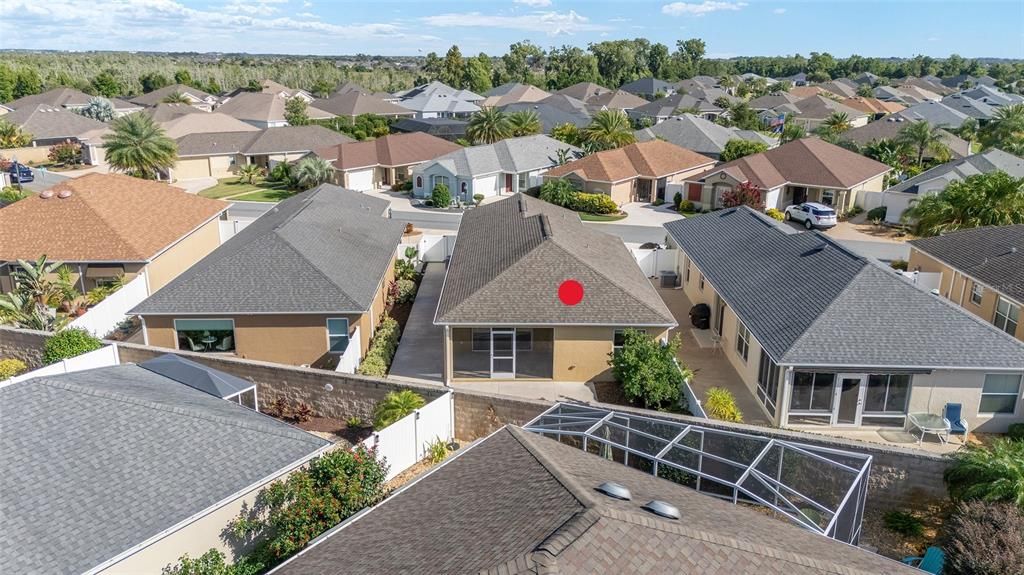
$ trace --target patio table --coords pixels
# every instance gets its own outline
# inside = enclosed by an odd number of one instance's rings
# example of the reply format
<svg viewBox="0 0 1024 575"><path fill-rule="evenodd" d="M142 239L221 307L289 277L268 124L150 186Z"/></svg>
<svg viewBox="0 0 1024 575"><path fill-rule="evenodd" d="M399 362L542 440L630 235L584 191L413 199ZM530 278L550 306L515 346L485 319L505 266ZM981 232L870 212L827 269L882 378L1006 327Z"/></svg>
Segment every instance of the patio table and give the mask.
<svg viewBox="0 0 1024 575"><path fill-rule="evenodd" d="M200 340L205 346L208 350L217 340L217 338L212 336L209 336L205 337Z"/></svg>
<svg viewBox="0 0 1024 575"><path fill-rule="evenodd" d="M917 428L920 432L918 444L922 443L924 435L930 433L936 435L941 443L947 443L950 430L950 425L948 421L940 415L927 413L914 413L908 415L908 419L912 426Z"/></svg>

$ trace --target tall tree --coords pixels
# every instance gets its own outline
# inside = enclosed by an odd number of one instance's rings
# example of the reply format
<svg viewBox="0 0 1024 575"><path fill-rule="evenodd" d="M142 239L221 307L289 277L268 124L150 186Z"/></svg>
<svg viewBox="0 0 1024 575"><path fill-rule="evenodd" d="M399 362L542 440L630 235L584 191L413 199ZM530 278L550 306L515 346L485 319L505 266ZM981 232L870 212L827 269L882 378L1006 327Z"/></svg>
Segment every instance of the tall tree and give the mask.
<svg viewBox="0 0 1024 575"><path fill-rule="evenodd" d="M512 129L507 116L497 108L491 107L485 107L471 116L467 128L467 135L474 144L490 144L509 137Z"/></svg>
<svg viewBox="0 0 1024 575"><path fill-rule="evenodd" d="M856 92L857 96L868 98L874 98L874 90L873 86L869 83L863 83L858 86Z"/></svg>
<svg viewBox="0 0 1024 575"><path fill-rule="evenodd" d="M442 73L443 61L435 52L430 52L425 56L425 60L421 68L422 78L418 80L418 83L427 83L439 79Z"/></svg>
<svg viewBox="0 0 1024 575"><path fill-rule="evenodd" d="M591 82L598 83L601 79L598 70L597 58L578 47L565 45L560 48L554 48L549 51L545 71L547 88L553 90L560 89L581 82Z"/></svg>
<svg viewBox="0 0 1024 575"><path fill-rule="evenodd" d="M187 69L180 69L174 73L174 77L175 83L190 86L192 85L193 81L192 77L190 73Z"/></svg>
<svg viewBox="0 0 1024 575"><path fill-rule="evenodd" d="M536 83L531 69L535 64L542 63L544 56L544 50L527 40L510 45L508 53L501 58L504 65L504 74L502 78L502 82Z"/></svg>
<svg viewBox="0 0 1024 575"><path fill-rule="evenodd" d="M15 87L17 76L15 71L5 63L0 62L0 102L8 102L14 99Z"/></svg>
<svg viewBox="0 0 1024 575"><path fill-rule="evenodd" d="M636 138L630 122L625 113L620 110L601 110L594 114L591 122L584 130L584 140L593 150L607 150L634 143Z"/></svg>
<svg viewBox="0 0 1024 575"><path fill-rule="evenodd" d="M915 233L922 236L933 236L943 232L973 227L1024 224L1024 178L1015 178L1001 171L972 175L961 181L955 181L937 194L929 194L915 201L904 213L904 217L913 223Z"/></svg>
<svg viewBox="0 0 1024 575"><path fill-rule="evenodd" d="M927 151L936 154L940 153L947 148L942 140L941 127L933 126L923 120L910 124L904 127L897 136L896 141L911 147L916 151L916 163L919 167L923 167L924 157Z"/></svg>
<svg viewBox="0 0 1024 575"><path fill-rule="evenodd" d="M147 179L155 179L160 171L170 169L177 162L177 147L174 140L166 136L163 128L156 124L149 115L135 113L116 119L110 124L112 132L103 137L106 153L106 159L112 168L136 177Z"/></svg>
<svg viewBox="0 0 1024 575"><path fill-rule="evenodd" d="M462 87L478 94L482 94L492 88L492 69L490 57L484 53L480 53L477 57L467 59L462 83Z"/></svg>
<svg viewBox="0 0 1024 575"><path fill-rule="evenodd" d="M113 70L105 70L93 78L91 82L92 86L96 93L107 98L116 96L122 93L123 88L120 82L114 74Z"/></svg>
<svg viewBox="0 0 1024 575"><path fill-rule="evenodd" d="M302 126L310 124L310 119L307 112L308 105L304 99L297 97L287 98L285 105L285 110L284 117L290 126Z"/></svg>
<svg viewBox="0 0 1024 575"><path fill-rule="evenodd" d="M1015 104L1008 106L1003 106L996 109L994 117L981 132L980 138L984 148L995 147L1014 154L1024 155L1024 104Z"/></svg>
<svg viewBox="0 0 1024 575"><path fill-rule="evenodd" d="M721 160L724 162L729 162L746 156L763 152L769 148L766 143L740 139L732 139L727 141L721 154Z"/></svg>
<svg viewBox="0 0 1024 575"><path fill-rule="evenodd" d="M701 64L704 58L706 50L706 45L703 40L696 38L677 41L676 50L673 56L673 62L676 69L676 75L681 78L689 78L701 74Z"/></svg>
<svg viewBox="0 0 1024 575"><path fill-rule="evenodd" d="M670 77L670 52L668 47L661 43L654 43L650 48L647 54L647 68L653 77L664 79Z"/></svg>
<svg viewBox="0 0 1024 575"><path fill-rule="evenodd" d="M43 92L42 81L38 73L33 68L19 68L16 74L13 97L17 99L25 96L37 94Z"/></svg>
<svg viewBox="0 0 1024 575"><path fill-rule="evenodd" d="M442 65L440 80L442 82L456 88L462 88L465 72L465 63L457 45L453 45L447 52Z"/></svg>
<svg viewBox="0 0 1024 575"><path fill-rule="evenodd" d="M138 77L142 87L142 92L147 93L162 88L170 84L167 78L163 75L157 72L150 72Z"/></svg>

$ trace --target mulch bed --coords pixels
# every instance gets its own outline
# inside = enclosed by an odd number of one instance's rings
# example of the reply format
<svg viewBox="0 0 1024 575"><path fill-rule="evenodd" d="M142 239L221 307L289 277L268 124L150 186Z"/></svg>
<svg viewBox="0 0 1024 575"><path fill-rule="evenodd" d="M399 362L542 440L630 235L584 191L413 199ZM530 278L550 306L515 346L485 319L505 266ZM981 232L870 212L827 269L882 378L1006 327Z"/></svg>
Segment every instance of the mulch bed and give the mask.
<svg viewBox="0 0 1024 575"><path fill-rule="evenodd" d="M415 299L414 297L413 301L393 304L391 308L386 313L398 322L400 334L404 333L406 324L408 320ZM416 274L413 278L418 293L423 274Z"/></svg>
<svg viewBox="0 0 1024 575"><path fill-rule="evenodd" d="M884 523L885 511L869 510L864 513L860 545L875 548L878 554L897 560L910 556L921 556L928 547L936 544L940 534L942 525L952 509L949 500L936 503L926 504L910 512L922 521L924 528L922 536L910 536L894 532L886 527Z"/></svg>
<svg viewBox="0 0 1024 575"><path fill-rule="evenodd" d="M592 386L596 400L601 403L620 405L641 409L646 409L642 404L629 401L623 392L621 384L617 382L592 382L588 385ZM680 413L684 415L693 415L688 412L680 412L668 411L675 413Z"/></svg>
<svg viewBox="0 0 1024 575"><path fill-rule="evenodd" d="M368 427L362 427L350 428L345 421L336 418L318 417L314 417L305 422L297 422L292 419L282 419L293 424L306 431L323 433L332 436L343 439L349 443L354 445L372 435L372 428Z"/></svg>

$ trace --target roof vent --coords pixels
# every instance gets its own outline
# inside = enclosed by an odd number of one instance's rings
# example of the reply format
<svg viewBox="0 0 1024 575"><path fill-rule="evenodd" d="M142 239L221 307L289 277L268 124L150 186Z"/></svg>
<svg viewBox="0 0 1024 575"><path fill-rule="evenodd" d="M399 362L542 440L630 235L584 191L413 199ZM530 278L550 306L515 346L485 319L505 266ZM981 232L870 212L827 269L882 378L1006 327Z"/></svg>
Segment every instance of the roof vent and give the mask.
<svg viewBox="0 0 1024 575"><path fill-rule="evenodd" d="M930 290L929 294L930 293L935 296L939 296L941 295L939 290L937 288L933 288L935 289Z"/></svg>
<svg viewBox="0 0 1024 575"><path fill-rule="evenodd" d="M1018 248L1016 246L1012 246L1009 251L1011 252L1009 253L1016 253L1018 252Z"/></svg>
<svg viewBox="0 0 1024 575"><path fill-rule="evenodd" d="M628 488L618 483L609 481L602 484L596 488L599 491L610 497L621 500L631 500L631 494Z"/></svg>
<svg viewBox="0 0 1024 575"><path fill-rule="evenodd" d="M62 189L58 192L57 197L60 199L65 199L71 196L72 195L72 191L68 189Z"/></svg>
<svg viewBox="0 0 1024 575"><path fill-rule="evenodd" d="M664 518L676 520L680 519L680 513L678 508L666 502L658 500L653 500L642 506L642 508L648 511Z"/></svg>
<svg viewBox="0 0 1024 575"><path fill-rule="evenodd" d="M52 190L45 190L39 194L40 198L43 199L48 199L53 197L54 193Z"/></svg>

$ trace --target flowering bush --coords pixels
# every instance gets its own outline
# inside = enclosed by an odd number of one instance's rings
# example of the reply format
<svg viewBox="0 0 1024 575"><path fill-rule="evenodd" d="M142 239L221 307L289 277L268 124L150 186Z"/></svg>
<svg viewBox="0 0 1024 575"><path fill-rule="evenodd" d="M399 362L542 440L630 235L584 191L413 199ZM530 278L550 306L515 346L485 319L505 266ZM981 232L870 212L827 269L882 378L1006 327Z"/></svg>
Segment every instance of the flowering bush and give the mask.
<svg viewBox="0 0 1024 575"><path fill-rule="evenodd" d="M761 191L757 186L748 182L744 182L738 186L733 190L722 193L722 199L723 207L728 208L746 205L759 211L764 209L764 202Z"/></svg>
<svg viewBox="0 0 1024 575"><path fill-rule="evenodd" d="M68 140L64 142L53 145L49 150L48 159L53 162L63 166L73 166L82 163L81 150L81 146Z"/></svg>

